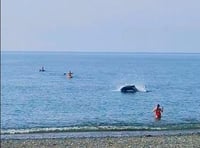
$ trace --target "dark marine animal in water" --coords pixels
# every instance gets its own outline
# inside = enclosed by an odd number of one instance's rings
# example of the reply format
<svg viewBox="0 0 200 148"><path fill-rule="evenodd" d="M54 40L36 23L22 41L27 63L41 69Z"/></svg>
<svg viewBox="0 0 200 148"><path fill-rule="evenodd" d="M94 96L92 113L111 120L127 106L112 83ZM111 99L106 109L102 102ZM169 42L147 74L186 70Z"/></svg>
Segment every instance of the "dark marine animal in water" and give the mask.
<svg viewBox="0 0 200 148"><path fill-rule="evenodd" d="M136 85L127 85L123 87L119 90L123 93L134 93L138 92L138 89L134 86Z"/></svg>

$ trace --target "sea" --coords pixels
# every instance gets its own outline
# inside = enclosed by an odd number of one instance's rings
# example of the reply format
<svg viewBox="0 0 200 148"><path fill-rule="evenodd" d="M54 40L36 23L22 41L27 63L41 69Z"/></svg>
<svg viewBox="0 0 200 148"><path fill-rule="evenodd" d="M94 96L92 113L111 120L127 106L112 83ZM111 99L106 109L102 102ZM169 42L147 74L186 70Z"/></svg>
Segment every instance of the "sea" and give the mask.
<svg viewBox="0 0 200 148"><path fill-rule="evenodd" d="M116 53L112 52L1 52L1 135L14 134L49 133L105 131L156 131L179 130L200 130L200 54L188 53L136 53L120 52ZM161 120L155 120L152 110L158 103L164 109ZM138 91L135 93L121 93L120 88L127 85L135 85ZM69 79L65 74L70 70L73 74L73 78ZM44 67L45 71L40 73L41 67Z"/></svg>

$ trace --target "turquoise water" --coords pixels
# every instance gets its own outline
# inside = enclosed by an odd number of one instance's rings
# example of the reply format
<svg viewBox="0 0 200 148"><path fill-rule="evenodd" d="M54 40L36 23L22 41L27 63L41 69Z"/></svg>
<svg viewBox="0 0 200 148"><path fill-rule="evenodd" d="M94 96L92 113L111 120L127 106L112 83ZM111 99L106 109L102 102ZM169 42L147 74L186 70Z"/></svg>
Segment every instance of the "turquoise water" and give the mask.
<svg viewBox="0 0 200 148"><path fill-rule="evenodd" d="M3 134L10 133L58 132L71 131L101 131L110 130L114 131L119 130L162 130L185 129L200 129L200 68L200 54L162 54L106 53L90 53L56 52L4 52L1 56L1 128ZM154 107L158 103L165 108L161 121L155 121L152 111ZM119 91L121 87L127 84L134 84L138 88L139 92L132 94L123 94ZM74 73L74 77L70 80L63 74L70 70ZM38 72L42 65L46 68L46 72Z"/></svg>

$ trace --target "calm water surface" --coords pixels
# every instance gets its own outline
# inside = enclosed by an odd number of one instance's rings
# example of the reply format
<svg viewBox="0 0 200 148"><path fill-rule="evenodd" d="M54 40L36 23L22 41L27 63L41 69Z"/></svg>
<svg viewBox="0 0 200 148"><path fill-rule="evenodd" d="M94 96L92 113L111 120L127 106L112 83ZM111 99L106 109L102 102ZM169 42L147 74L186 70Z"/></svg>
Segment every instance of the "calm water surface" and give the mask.
<svg viewBox="0 0 200 148"><path fill-rule="evenodd" d="M77 53L57 52L53 53L47 52L22 52L18 53L10 52L6 52L1 54L1 123L2 133L15 133L71 131L110 130L154 130L177 129L200 129L200 54L145 54L123 53ZM134 94L123 94L119 91L121 87L127 84L135 84L139 91ZM155 121L152 110L157 103L164 107L163 118L159 121ZM63 74L71 70L74 74L72 79L69 79ZM42 65L46 68L46 72L38 72Z"/></svg>

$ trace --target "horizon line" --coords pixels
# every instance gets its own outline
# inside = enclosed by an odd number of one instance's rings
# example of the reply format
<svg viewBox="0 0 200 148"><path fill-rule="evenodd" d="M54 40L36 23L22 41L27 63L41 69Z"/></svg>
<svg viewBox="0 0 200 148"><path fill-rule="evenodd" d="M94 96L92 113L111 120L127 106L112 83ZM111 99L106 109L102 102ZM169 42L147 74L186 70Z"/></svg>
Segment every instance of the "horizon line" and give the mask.
<svg viewBox="0 0 200 148"><path fill-rule="evenodd" d="M59 52L63 53L61 52L77 53L128 53L143 54L200 54L200 52L191 52L175 51L176 52L168 51L63 51L61 50L57 51L53 51L49 50L51 51L39 50L41 51L37 50L32 50L28 51L22 50L10 50L6 51L4 50L2 51L1 49L1 53L4 52L47 52L52 53L50 52L54 53Z"/></svg>

